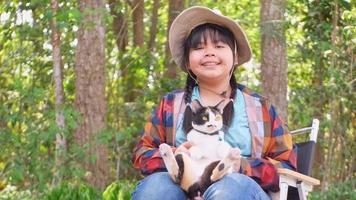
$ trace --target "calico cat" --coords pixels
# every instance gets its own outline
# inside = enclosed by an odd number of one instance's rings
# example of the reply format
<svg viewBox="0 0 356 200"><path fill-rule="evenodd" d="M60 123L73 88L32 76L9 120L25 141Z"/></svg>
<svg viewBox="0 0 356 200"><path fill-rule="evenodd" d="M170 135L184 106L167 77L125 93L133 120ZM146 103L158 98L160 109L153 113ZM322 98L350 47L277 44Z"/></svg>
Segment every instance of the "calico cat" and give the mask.
<svg viewBox="0 0 356 200"><path fill-rule="evenodd" d="M193 144L189 151L189 155L185 153L180 153L174 154L171 147L165 143L160 145L159 149L168 172L174 181L179 184L186 193L189 199L193 199L201 196L210 185L220 179L226 174L230 172L232 168L239 169L239 166L234 165L240 158L240 150L237 148L232 148L228 143L224 141L224 132L222 131L223 125L228 126L232 113L226 112L224 111L232 111L233 102L231 101L226 105L222 112L220 108L223 101L214 106L203 107L199 101L194 101L188 106L187 106L184 114L183 127L184 130L187 134L187 140L192 142Z"/></svg>

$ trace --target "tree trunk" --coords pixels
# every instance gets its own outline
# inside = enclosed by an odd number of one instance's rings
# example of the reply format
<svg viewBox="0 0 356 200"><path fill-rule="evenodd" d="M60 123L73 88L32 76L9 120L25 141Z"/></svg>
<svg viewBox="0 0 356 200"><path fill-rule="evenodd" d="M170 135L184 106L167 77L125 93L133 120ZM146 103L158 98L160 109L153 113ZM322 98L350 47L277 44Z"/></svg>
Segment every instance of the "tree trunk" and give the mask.
<svg viewBox="0 0 356 200"><path fill-rule="evenodd" d="M134 38L134 45L137 46L142 46L144 43L144 26L143 22L144 12L144 0L134 0L132 5L133 13L133 26L134 32L133 30Z"/></svg>
<svg viewBox="0 0 356 200"><path fill-rule="evenodd" d="M262 42L261 46L262 50L261 71L263 95L269 98L273 104L277 107L281 117L287 122L287 71L286 48L286 43L284 25L285 21L283 16L285 12L285 0L261 0L261 22Z"/></svg>
<svg viewBox="0 0 356 200"><path fill-rule="evenodd" d="M53 17L51 21L52 38L52 42L53 52L52 51L53 59L53 70L54 74L55 94L55 105L56 119L56 123L60 131L56 135L56 146L55 161L55 165L54 178L52 183L54 187L55 186L61 183L63 176L61 168L63 168L63 164L65 163L67 144L63 131L65 127L65 118L63 112L64 99L63 80L63 75L62 70L63 68L61 56L60 37L60 32L57 27L56 15L58 8L58 0L51 0L51 8L53 13Z"/></svg>
<svg viewBox="0 0 356 200"><path fill-rule="evenodd" d="M78 44L77 45L75 66L76 80L76 90L75 105L78 112L82 115L82 119L79 123L75 133L75 140L86 152L85 160L83 162L84 167L87 171L86 178L93 186L103 189L106 185L109 177L108 156L108 150L105 144L99 144L98 138L106 125L106 120L107 104L105 96L105 33L104 18L105 2L102 0L79 0L80 11L84 14L77 35Z"/></svg>
<svg viewBox="0 0 356 200"><path fill-rule="evenodd" d="M150 37L148 45L148 49L153 50L155 46L155 41L157 32L158 14L158 9L160 5L160 1L158 0L154 0L153 3L151 20L150 35Z"/></svg>
<svg viewBox="0 0 356 200"><path fill-rule="evenodd" d="M169 48L168 37L169 39L169 30L174 19L183 11L184 7L184 0L169 0L169 15L167 29L167 41L165 47L165 54L166 56L165 61L165 65L167 68L165 75L170 78L176 78L177 74L177 67L172 59L171 54Z"/></svg>
<svg viewBox="0 0 356 200"><path fill-rule="evenodd" d="M337 168L338 164L342 163L343 167L347 167L347 163L343 160L341 160L341 156L340 149L337 148L340 143L340 138L344 130L340 127L341 122L338 120L341 116L340 103L340 95L339 91L335 93L328 97L329 101L328 102L330 106L331 120L331 124L328 136L328 144L327 148L328 148L324 164L326 164L324 174L322 180L322 189L326 190L329 186L329 184L335 181L335 177L337 180L339 173L343 171L339 168ZM338 2L335 0L334 1L331 5L332 5L334 9L329 11L333 12L332 13L332 26L331 41L332 49L331 53L329 57L331 62L330 63L330 67L334 69L338 70L339 66L337 62L337 54L336 50L337 46L338 28L338 17L339 15ZM337 171L333 173L333 169Z"/></svg>
<svg viewBox="0 0 356 200"><path fill-rule="evenodd" d="M127 22L125 18L125 13L121 13L123 12L117 7L120 7L124 4L119 0L109 0L109 2L110 12L113 17L113 22L112 26L115 36L116 40L116 44L119 51L125 51L126 47L128 43L128 37L127 32L128 28L127 26ZM117 5L122 5L120 6Z"/></svg>

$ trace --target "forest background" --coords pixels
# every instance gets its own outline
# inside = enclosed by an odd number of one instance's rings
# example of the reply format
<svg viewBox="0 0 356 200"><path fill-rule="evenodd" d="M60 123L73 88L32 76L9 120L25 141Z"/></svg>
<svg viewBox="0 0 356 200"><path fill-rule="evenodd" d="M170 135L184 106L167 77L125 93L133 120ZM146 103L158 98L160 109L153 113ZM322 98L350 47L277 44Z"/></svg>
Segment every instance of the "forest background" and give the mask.
<svg viewBox="0 0 356 200"><path fill-rule="evenodd" d="M238 20L246 32L253 50L253 60L235 70L239 82L271 98L281 114L286 119L291 130L309 125L314 117L321 121L313 172L312 176L321 179L321 184L312 195L312 199L356 199L356 163L355 74L356 12L354 0L213 0L171 0L167 1L119 0L5 0L0 3L0 199L129 199L131 190L142 176L131 165L133 146L137 141L148 115L166 92L184 87L185 75L173 63L169 53L167 41L168 27L180 11L193 5L203 5L221 10L225 14Z"/></svg>

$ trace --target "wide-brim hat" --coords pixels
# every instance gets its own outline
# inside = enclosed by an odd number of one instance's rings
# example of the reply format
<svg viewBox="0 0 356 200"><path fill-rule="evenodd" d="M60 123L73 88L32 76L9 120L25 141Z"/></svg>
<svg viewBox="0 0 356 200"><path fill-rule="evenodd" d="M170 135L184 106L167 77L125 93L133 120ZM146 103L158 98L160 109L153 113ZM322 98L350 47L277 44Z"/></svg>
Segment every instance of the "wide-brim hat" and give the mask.
<svg viewBox="0 0 356 200"><path fill-rule="evenodd" d="M185 10L178 15L172 23L169 32L169 45L172 56L177 65L184 71L186 71L186 66L183 66L184 56L184 44L186 39L194 28L200 25L208 23L216 24L225 28L229 29L233 34L237 43L237 48L238 62L234 64L237 66L249 61L251 57L251 49L249 43L245 34L243 30L237 22L221 14L221 12L217 10L212 10L208 8L199 6L195 6Z"/></svg>

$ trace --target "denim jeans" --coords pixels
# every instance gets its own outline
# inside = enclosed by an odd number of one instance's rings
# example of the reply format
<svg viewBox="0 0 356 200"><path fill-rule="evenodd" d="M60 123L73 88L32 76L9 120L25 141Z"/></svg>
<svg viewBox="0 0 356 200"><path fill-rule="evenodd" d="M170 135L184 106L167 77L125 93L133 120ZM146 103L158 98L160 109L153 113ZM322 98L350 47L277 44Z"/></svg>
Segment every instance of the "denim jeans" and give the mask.
<svg viewBox="0 0 356 200"><path fill-rule="evenodd" d="M225 176L220 180L211 185L205 192L203 196L205 200L235 200L239 199L246 200L268 200L270 199L266 193L262 189L254 180L249 177L242 174L232 173ZM132 200L186 200L187 198L184 192L179 185L175 184L170 177L167 172L159 172L148 176L141 181L137 186L135 190L132 194Z"/></svg>

